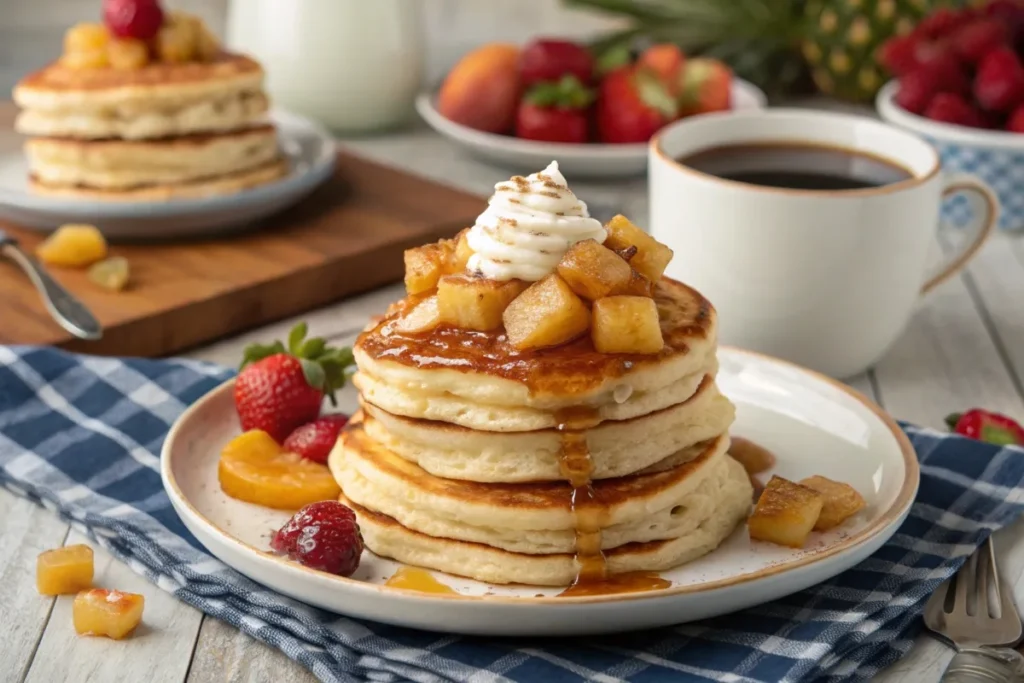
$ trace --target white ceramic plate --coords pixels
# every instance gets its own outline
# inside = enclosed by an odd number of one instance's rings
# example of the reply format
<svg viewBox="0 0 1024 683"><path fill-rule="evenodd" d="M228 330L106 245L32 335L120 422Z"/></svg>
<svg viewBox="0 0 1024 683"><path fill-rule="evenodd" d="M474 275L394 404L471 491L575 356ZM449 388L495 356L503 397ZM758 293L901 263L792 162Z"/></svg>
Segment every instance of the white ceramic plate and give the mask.
<svg viewBox="0 0 1024 683"><path fill-rule="evenodd" d="M479 131L454 122L441 115L436 106L437 95L425 93L418 96L416 106L419 113L433 129L481 159L524 172L534 172L547 166L552 159L557 159L561 172L579 178L602 178L644 174L647 167L647 143L615 144L573 144L538 142ZM753 84L736 78L732 87L732 101L735 109L760 109L766 106L766 95Z"/></svg>
<svg viewBox="0 0 1024 683"><path fill-rule="evenodd" d="M278 127L281 148L290 165L289 173L277 181L235 194L198 199L186 199L161 202L116 202L46 197L31 192L28 185L28 167L22 151L23 137L9 129L0 131L0 218L47 233L64 223L83 222L97 225L109 240L147 240L205 236L243 230L257 226L259 220L294 204L307 195L331 174L335 160L335 141L323 127L301 116L277 110L270 117Z"/></svg>
<svg viewBox="0 0 1024 683"><path fill-rule="evenodd" d="M496 586L438 573L434 575L460 595L434 595L382 586L400 565L367 552L353 578L343 578L305 568L268 552L270 536L290 515L230 499L219 488L216 471L220 448L239 432L230 381L199 400L173 425L162 450L162 478L170 500L187 527L217 557L250 578L284 594L328 610L360 618L421 629L482 635L579 635L649 628L716 616L761 603L809 587L854 566L881 546L904 520L916 493L919 477L916 457L907 438L889 416L863 396L828 378L775 359L733 349L721 349L718 379L722 391L738 405L734 434L752 438L778 454L777 474L794 480L817 473L853 485L867 498L867 508L830 533L813 535L806 549L794 550L750 541L743 525L718 549L700 560L661 574L674 585L662 591L576 598L555 598L558 589ZM355 410L354 392L349 389L340 408Z"/></svg>

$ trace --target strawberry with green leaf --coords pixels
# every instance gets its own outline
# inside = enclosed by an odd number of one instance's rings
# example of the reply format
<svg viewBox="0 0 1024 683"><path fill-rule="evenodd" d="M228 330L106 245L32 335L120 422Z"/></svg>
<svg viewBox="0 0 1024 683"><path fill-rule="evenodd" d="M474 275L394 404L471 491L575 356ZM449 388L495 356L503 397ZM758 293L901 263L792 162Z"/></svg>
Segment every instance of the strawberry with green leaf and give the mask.
<svg viewBox="0 0 1024 683"><path fill-rule="evenodd" d="M949 415L946 419L946 423L955 433L984 442L1002 446L1011 445L1024 446L1024 428L1010 417L981 409L974 408L963 413L956 413Z"/></svg>
<svg viewBox="0 0 1024 683"><path fill-rule="evenodd" d="M234 398L242 429L247 431L257 429L265 431L281 444L295 428L318 419L325 395L336 406L334 392L345 384L347 368L354 363L351 348L330 348L324 339L315 337L307 339L308 326L301 322L289 334L287 347L279 341L269 344L252 344L245 349L242 365L235 383Z"/></svg>
<svg viewBox="0 0 1024 683"><path fill-rule="evenodd" d="M589 126L587 110L593 99L593 93L574 75L565 75L558 81L536 83L526 92L517 110L515 132L518 138L538 141L564 143L586 143L588 138Z"/></svg>

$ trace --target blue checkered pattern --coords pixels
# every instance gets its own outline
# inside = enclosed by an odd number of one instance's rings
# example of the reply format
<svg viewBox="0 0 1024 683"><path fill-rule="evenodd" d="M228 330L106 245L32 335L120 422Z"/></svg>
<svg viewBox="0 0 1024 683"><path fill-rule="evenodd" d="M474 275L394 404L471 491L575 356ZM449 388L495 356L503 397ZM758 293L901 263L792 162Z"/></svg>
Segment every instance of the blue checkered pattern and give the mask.
<svg viewBox="0 0 1024 683"><path fill-rule="evenodd" d="M1006 230L1024 230L1024 152L1006 148L959 144L924 136L940 152L944 171L948 173L968 173L978 176L992 188L998 196L1001 213L998 228ZM964 227L972 221L976 210L965 195L959 194L946 200L943 205L942 216L944 220L957 227Z"/></svg>
<svg viewBox="0 0 1024 683"><path fill-rule="evenodd" d="M138 573L197 608L281 649L324 681L528 683L590 681L641 683L688 681L772 682L785 681L863 681L907 652L920 628L923 602L991 532L1013 521L1024 509L1024 449L996 447L906 426L922 464L922 485L909 519L887 544L857 567L819 586L734 615L643 633L581 639L482 639L433 634L356 621L323 612L268 591L218 562L185 530L161 488L157 456L168 428L185 407L231 375L225 368L183 360L122 360L77 356L49 349L0 346L0 484L57 512Z"/></svg>

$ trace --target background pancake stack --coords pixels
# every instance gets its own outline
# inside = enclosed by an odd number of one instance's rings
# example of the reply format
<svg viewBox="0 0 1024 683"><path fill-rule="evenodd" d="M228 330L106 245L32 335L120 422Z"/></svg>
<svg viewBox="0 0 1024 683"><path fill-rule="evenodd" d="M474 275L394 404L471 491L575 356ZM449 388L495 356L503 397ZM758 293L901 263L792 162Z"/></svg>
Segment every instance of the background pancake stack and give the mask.
<svg viewBox="0 0 1024 683"><path fill-rule="evenodd" d="M658 354L601 354L585 338L550 350L520 351L511 346L502 331L482 332L443 326L415 336L402 332L415 300L407 300L361 335L355 348L362 408L331 454L330 465L342 489L342 500L355 510L367 547L381 556L488 582L560 586L600 581L609 576L666 570L714 550L748 514L753 492L744 468L727 455L734 408L716 387L716 317L712 307L697 291L663 278L654 293L666 347Z"/></svg>
<svg viewBox="0 0 1024 683"><path fill-rule="evenodd" d="M287 168L278 151L275 129L265 119L268 103L262 89L264 70L248 57L223 53L196 17L171 12L150 46L141 41L114 38L101 25L85 24L72 28L66 37L64 57L23 79L14 90L15 101L23 110L16 123L17 131L32 136L25 145L33 189L42 194L112 200L154 200L228 194L281 177Z"/></svg>

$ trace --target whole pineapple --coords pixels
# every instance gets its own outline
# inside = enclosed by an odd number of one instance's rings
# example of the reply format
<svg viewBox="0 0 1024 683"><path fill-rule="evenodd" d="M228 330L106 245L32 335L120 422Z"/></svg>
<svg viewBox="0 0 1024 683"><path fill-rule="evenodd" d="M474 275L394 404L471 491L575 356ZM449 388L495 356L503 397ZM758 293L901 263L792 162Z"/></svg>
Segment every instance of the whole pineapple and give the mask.
<svg viewBox="0 0 1024 683"><path fill-rule="evenodd" d="M857 101L870 100L889 77L875 59L877 48L891 36L909 33L922 17L941 3L924 0L807 0L804 7L805 22L802 32L801 51L810 69L813 80L821 92L846 100Z"/></svg>

